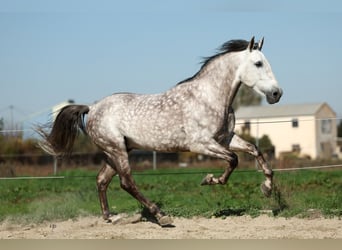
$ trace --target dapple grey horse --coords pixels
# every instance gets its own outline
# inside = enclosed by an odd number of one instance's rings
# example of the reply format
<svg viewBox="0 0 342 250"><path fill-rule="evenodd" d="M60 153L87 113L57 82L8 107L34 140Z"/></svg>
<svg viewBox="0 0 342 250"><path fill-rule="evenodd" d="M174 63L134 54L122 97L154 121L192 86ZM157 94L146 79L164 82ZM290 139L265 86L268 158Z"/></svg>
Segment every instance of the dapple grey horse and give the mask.
<svg viewBox="0 0 342 250"><path fill-rule="evenodd" d="M171 224L172 220L169 216L164 214L157 205L151 202L140 193L133 179L128 159L128 152L134 149L143 149L167 152L188 151L222 159L227 161L227 167L222 175L218 177L209 174L202 180L202 185L226 184L229 177L238 164L238 159L234 151L243 151L255 156L267 180L261 185L261 190L266 196L270 196L272 188L272 171L255 145L245 141L234 133L235 120L232 103L240 85L244 84L265 96L268 103L272 104L278 102L282 95L282 90L278 85L271 69L270 65L261 51L263 39L255 44L253 37L249 42L244 40L232 40L223 44L218 53L210 57L206 58L200 70L193 76L179 83L164 93L147 95L128 93L116 93L103 99L92 105L70 105L61 109L54 122L50 132L41 127L38 129L43 138L39 146L52 155L63 156L70 153L76 136L80 129L86 133L91 139L106 155L106 163L97 176L97 186L104 220L110 220L110 214L106 192L108 186L115 174L119 175L121 187L134 197L151 212L162 226ZM87 114L86 122L83 117Z"/></svg>

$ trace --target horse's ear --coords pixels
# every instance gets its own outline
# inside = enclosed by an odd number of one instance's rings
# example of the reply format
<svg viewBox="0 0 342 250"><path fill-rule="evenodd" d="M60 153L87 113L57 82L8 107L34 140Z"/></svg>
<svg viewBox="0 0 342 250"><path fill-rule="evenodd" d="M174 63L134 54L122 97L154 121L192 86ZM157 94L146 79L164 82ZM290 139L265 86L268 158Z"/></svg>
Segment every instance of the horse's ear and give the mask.
<svg viewBox="0 0 342 250"><path fill-rule="evenodd" d="M252 52L254 45L254 41L255 37L253 36L250 41L248 47L249 51Z"/></svg>
<svg viewBox="0 0 342 250"><path fill-rule="evenodd" d="M258 43L258 50L261 51L264 41L264 37L262 37L262 38Z"/></svg>

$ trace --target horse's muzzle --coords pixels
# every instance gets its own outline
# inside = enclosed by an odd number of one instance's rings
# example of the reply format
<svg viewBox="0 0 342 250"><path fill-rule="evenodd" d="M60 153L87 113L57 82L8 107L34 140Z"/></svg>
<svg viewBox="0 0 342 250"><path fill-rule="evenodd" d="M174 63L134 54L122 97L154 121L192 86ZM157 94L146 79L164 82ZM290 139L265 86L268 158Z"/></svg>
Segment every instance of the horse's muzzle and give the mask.
<svg viewBox="0 0 342 250"><path fill-rule="evenodd" d="M266 98L268 103L271 104L277 103L280 99L283 93L282 89L280 88L272 88L272 90L268 92L267 91Z"/></svg>

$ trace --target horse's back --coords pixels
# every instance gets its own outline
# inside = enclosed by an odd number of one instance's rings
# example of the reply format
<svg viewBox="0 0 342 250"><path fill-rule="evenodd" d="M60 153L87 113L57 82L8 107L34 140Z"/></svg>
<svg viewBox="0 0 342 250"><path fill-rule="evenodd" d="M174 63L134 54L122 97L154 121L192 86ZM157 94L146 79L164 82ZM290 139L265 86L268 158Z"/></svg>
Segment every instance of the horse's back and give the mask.
<svg viewBox="0 0 342 250"><path fill-rule="evenodd" d="M182 112L181 108L177 102L171 98L167 98L164 94L144 95L128 93L119 93L107 97L90 107L90 111L88 115L87 129L90 136L97 140L101 137L107 137L113 140L125 140L126 147L133 148L153 149L163 151L186 150L185 143L185 136Z"/></svg>

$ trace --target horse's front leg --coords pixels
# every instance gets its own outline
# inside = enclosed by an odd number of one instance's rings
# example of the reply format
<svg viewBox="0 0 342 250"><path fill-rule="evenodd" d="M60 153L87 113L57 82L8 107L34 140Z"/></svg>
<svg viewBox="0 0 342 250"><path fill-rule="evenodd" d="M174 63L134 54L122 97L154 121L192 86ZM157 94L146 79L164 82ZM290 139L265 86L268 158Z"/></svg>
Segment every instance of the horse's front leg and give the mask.
<svg viewBox="0 0 342 250"><path fill-rule="evenodd" d="M205 154L209 156L214 157L221 159L222 159L228 162L228 165L224 172L220 177L216 178L213 174L209 174L202 180L201 185L211 185L222 184L226 184L230 176L238 164L238 159L237 155L233 152L229 150L215 141L211 141L201 153Z"/></svg>
<svg viewBox="0 0 342 250"><path fill-rule="evenodd" d="M262 169L264 174L266 178L265 182L261 185L261 189L265 196L270 197L272 190L272 186L273 172L271 168L268 165L262 154L258 148L255 145L244 140L240 137L238 135L234 134L230 143L229 148L232 150L236 151L240 151L248 153L254 156L258 162L258 163Z"/></svg>

